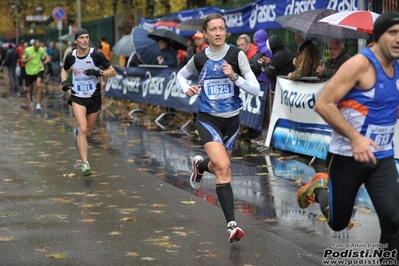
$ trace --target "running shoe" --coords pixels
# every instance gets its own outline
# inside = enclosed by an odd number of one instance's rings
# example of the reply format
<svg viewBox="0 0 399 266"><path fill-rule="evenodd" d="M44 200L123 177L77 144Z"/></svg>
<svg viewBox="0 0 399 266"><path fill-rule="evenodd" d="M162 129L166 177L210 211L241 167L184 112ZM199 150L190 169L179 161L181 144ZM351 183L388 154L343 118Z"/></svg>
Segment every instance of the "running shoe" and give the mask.
<svg viewBox="0 0 399 266"><path fill-rule="evenodd" d="M316 203L315 195L314 194L314 190L317 188L321 188L328 189L328 174L326 173L317 173L308 184L305 185L300 188L297 193L297 201L299 206L303 209L307 208L310 204L312 204Z"/></svg>
<svg viewBox="0 0 399 266"><path fill-rule="evenodd" d="M90 167L89 162L86 162L82 163L82 172L84 176L88 176L92 174Z"/></svg>
<svg viewBox="0 0 399 266"><path fill-rule="evenodd" d="M41 109L41 104L40 103L36 103L36 110L41 110L42 108Z"/></svg>
<svg viewBox="0 0 399 266"><path fill-rule="evenodd" d="M193 171L190 177L190 184L193 189L198 190L200 187L201 186L204 172L200 173L199 171L198 173L198 163L202 162L204 157L197 155L193 158L192 163Z"/></svg>
<svg viewBox="0 0 399 266"><path fill-rule="evenodd" d="M227 224L227 233L229 238L229 242L231 243L235 241L239 241L244 235L244 231L239 227L238 227L236 222L234 221L232 221Z"/></svg>

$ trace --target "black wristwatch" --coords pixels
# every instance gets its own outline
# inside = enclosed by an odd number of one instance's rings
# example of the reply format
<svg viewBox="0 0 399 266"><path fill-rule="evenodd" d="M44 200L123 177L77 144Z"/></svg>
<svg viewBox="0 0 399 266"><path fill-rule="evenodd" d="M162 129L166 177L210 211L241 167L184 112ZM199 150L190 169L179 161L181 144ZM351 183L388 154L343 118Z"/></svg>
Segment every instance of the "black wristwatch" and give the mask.
<svg viewBox="0 0 399 266"><path fill-rule="evenodd" d="M236 82L239 78L239 76L236 72L234 75L234 79L231 81Z"/></svg>

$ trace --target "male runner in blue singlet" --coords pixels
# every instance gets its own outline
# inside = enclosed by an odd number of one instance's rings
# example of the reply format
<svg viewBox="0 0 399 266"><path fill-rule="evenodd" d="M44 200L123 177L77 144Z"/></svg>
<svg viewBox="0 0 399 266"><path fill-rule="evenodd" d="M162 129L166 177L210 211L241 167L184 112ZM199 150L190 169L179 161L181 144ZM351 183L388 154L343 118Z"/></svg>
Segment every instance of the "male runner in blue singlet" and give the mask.
<svg viewBox="0 0 399 266"><path fill-rule="evenodd" d="M373 47L364 49L344 63L326 85L315 105L315 109L333 129L327 160L328 174L320 173L314 176L310 183L302 187L298 192L297 197L298 203L301 208L306 208L312 203L318 202L322 212L327 219L330 227L336 232L345 229L349 224L358 190L363 183L369 194L379 219L381 232L380 243L386 252L381 260L382 265L397 265L399 242L399 178L394 159L393 138L398 115L399 99L399 66L398 62L399 54L399 12L387 11L380 15L374 23L374 32L375 43Z"/></svg>

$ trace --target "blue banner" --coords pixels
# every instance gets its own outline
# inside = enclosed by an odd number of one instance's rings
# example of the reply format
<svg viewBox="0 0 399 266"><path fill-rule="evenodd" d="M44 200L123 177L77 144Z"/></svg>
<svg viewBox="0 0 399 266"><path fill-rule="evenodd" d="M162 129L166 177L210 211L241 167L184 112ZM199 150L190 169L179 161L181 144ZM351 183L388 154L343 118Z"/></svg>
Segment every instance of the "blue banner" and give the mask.
<svg viewBox="0 0 399 266"><path fill-rule="evenodd" d="M114 66L117 73L116 77L108 78L105 90L108 97L119 99L125 99L135 102L158 105L165 107L174 108L177 110L194 113L198 112L197 100L197 96L188 97L182 92L176 82L176 76L179 68L140 67L124 68ZM254 129L261 130L265 111L266 93L267 87L264 87L259 96L255 97L241 90L240 96L243 102L243 106L240 115L241 124ZM192 75L189 80L190 83L197 84L198 75Z"/></svg>
<svg viewBox="0 0 399 266"><path fill-rule="evenodd" d="M308 10L319 9L332 9L339 12L344 11L352 11L358 9L358 0L289 0L281 1L259 0L252 3L236 9L228 10L221 9L214 7L207 7L194 10L187 10L172 14L168 17L176 18L182 21L193 18L203 18L212 13L218 13L223 15L226 21L228 32L235 34L254 32L260 29L278 29L283 27L274 20L278 17L291 14L298 14ZM152 25L158 20L148 20L142 17L140 20L140 26L149 30L153 30ZM196 32L186 31L181 31L175 28L169 28L184 36L191 36ZM365 6L367 7L369 1L365 0Z"/></svg>

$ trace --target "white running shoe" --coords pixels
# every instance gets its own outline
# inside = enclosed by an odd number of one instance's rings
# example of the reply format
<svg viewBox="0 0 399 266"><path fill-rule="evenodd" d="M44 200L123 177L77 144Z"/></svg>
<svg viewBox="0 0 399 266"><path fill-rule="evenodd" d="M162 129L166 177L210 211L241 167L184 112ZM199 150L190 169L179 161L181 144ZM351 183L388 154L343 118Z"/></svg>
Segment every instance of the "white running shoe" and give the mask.
<svg viewBox="0 0 399 266"><path fill-rule="evenodd" d="M202 183L203 177L204 172L200 173L199 171L198 173L197 165L198 163L203 161L203 157L198 155L197 155L193 158L192 162L193 172L191 173L190 180L190 184L193 189L198 190L200 187Z"/></svg>
<svg viewBox="0 0 399 266"><path fill-rule="evenodd" d="M38 103L36 105L36 110L41 110L42 108L41 109L41 105L42 104Z"/></svg>
<svg viewBox="0 0 399 266"><path fill-rule="evenodd" d="M89 162L86 162L82 163L82 172L84 176L88 176L92 174L90 167Z"/></svg>
<svg viewBox="0 0 399 266"><path fill-rule="evenodd" d="M244 235L244 231L239 227L238 227L236 222L234 221L232 221L227 224L227 231L229 239L230 244L231 243L235 241L239 241Z"/></svg>

